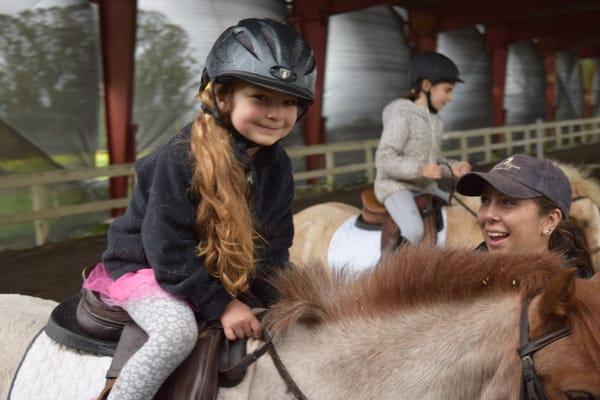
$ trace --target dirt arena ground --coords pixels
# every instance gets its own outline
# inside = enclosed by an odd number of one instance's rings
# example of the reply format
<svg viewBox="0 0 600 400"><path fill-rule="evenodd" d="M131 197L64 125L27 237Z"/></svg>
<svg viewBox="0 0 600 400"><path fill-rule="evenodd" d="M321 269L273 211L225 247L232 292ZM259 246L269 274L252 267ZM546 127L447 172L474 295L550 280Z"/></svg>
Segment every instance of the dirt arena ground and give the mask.
<svg viewBox="0 0 600 400"><path fill-rule="evenodd" d="M80 270L85 266L96 264L106 244L106 236L97 236L55 243L51 243L37 248L15 251L7 251L0 253L0 293L20 293L60 301L77 292L81 284ZM294 204L294 210L297 212L309 206L329 201L339 201L358 206L361 187L350 190L339 191L297 200ZM600 163L600 144L583 148L559 152L551 155L555 159L576 164ZM595 170L593 176L600 180L600 170ZM486 170L489 166L482 166L478 169Z"/></svg>

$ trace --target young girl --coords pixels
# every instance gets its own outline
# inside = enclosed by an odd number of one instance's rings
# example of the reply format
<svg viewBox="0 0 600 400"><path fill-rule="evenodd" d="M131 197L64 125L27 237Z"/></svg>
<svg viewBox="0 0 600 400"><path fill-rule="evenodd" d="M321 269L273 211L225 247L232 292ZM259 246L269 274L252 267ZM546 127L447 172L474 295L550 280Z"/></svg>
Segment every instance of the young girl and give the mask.
<svg viewBox="0 0 600 400"><path fill-rule="evenodd" d="M466 161L459 162L447 160L440 156L440 146L443 127L442 122L437 113L452 100L452 93L456 82L464 82L460 79L458 68L450 59L439 53L433 52L426 52L412 59L409 66L409 80L411 87L410 99L397 99L388 104L383 111L383 131L376 153L376 165L377 173L374 185L375 196L384 206L401 231L402 236L413 244L417 244L422 240L424 232L423 222L414 200L415 194L430 193L448 201L448 194L438 188L435 179L451 176L451 172L438 164L444 162L452 166L452 172L458 177L471 170L469 165Z"/></svg>
<svg viewBox="0 0 600 400"><path fill-rule="evenodd" d="M481 206L478 212L478 223L485 241L477 249L491 252L524 253L554 251L565 255L569 261L566 265L577 267L579 277L588 277L593 274L592 263L583 232L568 216L571 203L571 190L570 183L561 169L549 161L522 154L517 154L498 163L487 173L474 172L464 175L457 183L457 191L462 194L472 196L481 196Z"/></svg>
<svg viewBox="0 0 600 400"><path fill-rule="evenodd" d="M263 278L286 264L293 235L291 202L295 193L290 160L278 142L291 131L297 120L311 103L316 70L311 50L304 38L288 25L269 19L246 19L227 29L217 40L207 58L199 94L202 110L195 120L154 153L136 162L137 183L126 213L113 222L108 233L108 247L83 287L99 292L106 303L123 307L131 317L150 336L143 347L129 359L108 396L110 400L152 398L166 378L190 354L198 335L196 320L220 320L227 338L261 337L261 326L249 306L239 299L249 294L268 306L274 299L274 294Z"/></svg>

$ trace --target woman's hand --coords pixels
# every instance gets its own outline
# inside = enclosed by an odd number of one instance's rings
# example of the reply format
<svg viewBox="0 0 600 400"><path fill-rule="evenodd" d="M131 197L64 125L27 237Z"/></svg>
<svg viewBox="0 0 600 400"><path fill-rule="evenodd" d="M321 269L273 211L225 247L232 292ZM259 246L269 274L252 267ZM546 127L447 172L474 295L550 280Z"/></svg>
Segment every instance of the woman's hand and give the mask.
<svg viewBox="0 0 600 400"><path fill-rule="evenodd" d="M252 337L259 340L262 336L262 326L250 308L244 303L234 298L228 305L220 318L220 321L223 327L226 338L230 340L242 339L246 337Z"/></svg>
<svg viewBox="0 0 600 400"><path fill-rule="evenodd" d="M471 171L471 165L466 161L460 161L460 162L456 164L452 167L452 171L455 176L459 177Z"/></svg>
<svg viewBox="0 0 600 400"><path fill-rule="evenodd" d="M421 171L421 175L426 178L433 179L441 179L442 177L442 171L441 166L440 166L436 164L426 164L422 169Z"/></svg>

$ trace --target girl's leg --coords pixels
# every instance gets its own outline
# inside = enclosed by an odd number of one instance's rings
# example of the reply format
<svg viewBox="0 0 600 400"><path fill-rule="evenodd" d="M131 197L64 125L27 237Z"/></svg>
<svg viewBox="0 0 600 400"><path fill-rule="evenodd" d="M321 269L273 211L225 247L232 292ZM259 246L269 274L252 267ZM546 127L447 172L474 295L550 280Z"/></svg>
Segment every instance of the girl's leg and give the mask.
<svg viewBox="0 0 600 400"><path fill-rule="evenodd" d="M400 228L402 236L415 245L422 241L424 233L424 228L423 221L414 199L414 195L411 191L405 190L400 190L393 193L386 198L384 202L384 206L394 221Z"/></svg>
<svg viewBox="0 0 600 400"><path fill-rule="evenodd" d="M124 307L133 320L150 336L147 341L125 364L109 395L107 400L147 400L153 398L164 381L191 352L196 344L198 334L197 325L193 312L189 306L182 301L172 298L158 297L151 297L129 301Z"/></svg>

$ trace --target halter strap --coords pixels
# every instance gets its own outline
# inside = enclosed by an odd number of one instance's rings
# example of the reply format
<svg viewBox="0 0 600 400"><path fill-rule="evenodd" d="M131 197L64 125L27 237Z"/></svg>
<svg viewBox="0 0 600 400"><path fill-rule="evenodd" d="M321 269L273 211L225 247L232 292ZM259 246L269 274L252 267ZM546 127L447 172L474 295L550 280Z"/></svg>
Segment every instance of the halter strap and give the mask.
<svg viewBox="0 0 600 400"><path fill-rule="evenodd" d="M520 314L519 333L519 338L520 346L517 352L522 362L521 375L520 400L548 400L542 384L535 370L532 356L535 352L553 342L571 334L570 328L566 327L539 337L530 342L529 336L528 313L529 300L525 300L522 305Z"/></svg>

